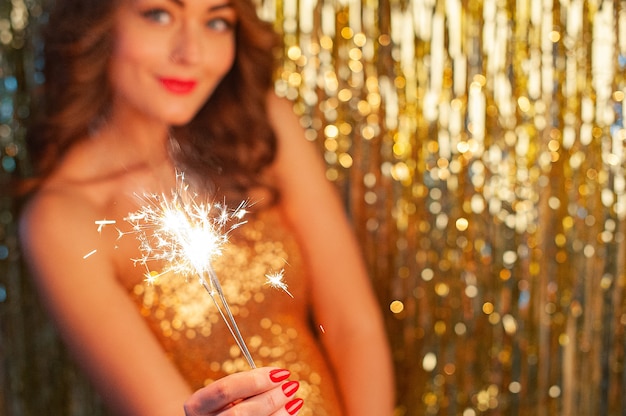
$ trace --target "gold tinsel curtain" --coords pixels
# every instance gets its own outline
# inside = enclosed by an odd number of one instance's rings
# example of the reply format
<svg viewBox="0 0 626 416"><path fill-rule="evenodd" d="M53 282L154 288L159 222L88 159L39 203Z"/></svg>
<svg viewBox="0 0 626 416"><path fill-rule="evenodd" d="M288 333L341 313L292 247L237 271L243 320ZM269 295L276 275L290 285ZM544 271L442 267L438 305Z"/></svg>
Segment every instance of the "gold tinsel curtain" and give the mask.
<svg viewBox="0 0 626 416"><path fill-rule="evenodd" d="M626 415L625 329L626 183L625 125L626 1L469 0L264 0L258 11L284 35L283 66L276 75L276 91L294 100L310 139L318 141L328 166L327 175L340 188L364 250L387 325L397 371L398 415ZM39 305L21 265L15 234L15 203L4 192L0 199L0 408L8 415L53 414L102 415L97 399L71 364ZM23 130L28 118L28 91L41 80L37 38L31 35L42 16L40 0L4 0L0 5L0 161L0 187L14 176L24 174Z"/></svg>

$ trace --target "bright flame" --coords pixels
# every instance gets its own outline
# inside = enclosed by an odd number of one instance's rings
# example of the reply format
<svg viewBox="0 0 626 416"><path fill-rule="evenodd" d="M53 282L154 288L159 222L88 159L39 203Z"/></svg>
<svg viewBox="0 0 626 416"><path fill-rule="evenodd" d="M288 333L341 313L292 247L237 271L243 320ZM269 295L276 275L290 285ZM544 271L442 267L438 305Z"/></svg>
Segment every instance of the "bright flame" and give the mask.
<svg viewBox="0 0 626 416"><path fill-rule="evenodd" d="M202 275L212 270L211 263L217 256L221 255L224 244L228 242L228 236L231 231L245 223L242 219L245 214L246 203L242 203L236 210L230 211L225 204L217 203L197 202L198 194L190 193L181 174L178 187L174 190L169 198L163 194L150 194L141 198L147 203L137 211L128 215L126 219L133 227L139 241L142 257L133 260L145 266L149 275L148 262L161 261L167 264L167 272L174 272L185 276Z"/></svg>

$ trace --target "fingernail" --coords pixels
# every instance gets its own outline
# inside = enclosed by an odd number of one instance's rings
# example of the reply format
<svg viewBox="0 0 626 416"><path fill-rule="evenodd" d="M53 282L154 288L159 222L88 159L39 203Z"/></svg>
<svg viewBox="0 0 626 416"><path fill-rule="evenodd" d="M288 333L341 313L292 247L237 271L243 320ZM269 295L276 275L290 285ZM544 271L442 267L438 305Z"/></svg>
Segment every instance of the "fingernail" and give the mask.
<svg viewBox="0 0 626 416"><path fill-rule="evenodd" d="M291 415L295 415L302 407L304 402L303 399L299 398L291 401L286 404L285 408L287 412Z"/></svg>
<svg viewBox="0 0 626 416"><path fill-rule="evenodd" d="M291 397L295 394L299 387L299 382L295 381L290 381L282 385L282 389L284 393L287 397Z"/></svg>
<svg viewBox="0 0 626 416"><path fill-rule="evenodd" d="M286 380L290 375L290 371L283 369L275 369L270 371L270 379L274 382L278 382Z"/></svg>

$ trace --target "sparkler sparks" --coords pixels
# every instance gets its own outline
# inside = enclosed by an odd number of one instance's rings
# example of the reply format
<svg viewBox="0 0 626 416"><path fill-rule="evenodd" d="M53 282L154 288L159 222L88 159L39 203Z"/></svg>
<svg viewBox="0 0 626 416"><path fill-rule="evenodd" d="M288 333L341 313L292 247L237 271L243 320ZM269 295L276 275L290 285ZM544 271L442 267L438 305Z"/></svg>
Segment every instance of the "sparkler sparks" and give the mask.
<svg viewBox="0 0 626 416"><path fill-rule="evenodd" d="M146 280L151 283L164 274L171 272L185 276L197 276L200 283L209 294L246 360L252 368L256 367L245 342L239 330L225 297L220 283L211 262L222 253L222 248L229 238L229 232L246 223L243 218L246 214L247 202L242 202L236 209L230 210L224 203L210 203L201 201L198 195L190 191L183 174L177 174L177 185L170 195L160 194L144 195L142 199L147 203L137 211L129 214L125 220L131 224L139 242L142 256L134 261L146 267ZM159 274L150 271L148 264L153 261L165 262L165 270Z"/></svg>
<svg viewBox="0 0 626 416"><path fill-rule="evenodd" d="M284 269L282 269L278 272L269 273L265 275L267 279L267 284L271 286L282 290L287 293L290 297L294 298L294 296L290 293L286 284L283 279L284 279Z"/></svg>
<svg viewBox="0 0 626 416"><path fill-rule="evenodd" d="M114 220L110 220L102 219L104 220L99 220L95 221L95 224L98 225L97 232L100 233L104 227L104 226L114 224L117 222Z"/></svg>
<svg viewBox="0 0 626 416"><path fill-rule="evenodd" d="M96 253L98 251L95 249L91 251L83 256L83 259L86 259Z"/></svg>

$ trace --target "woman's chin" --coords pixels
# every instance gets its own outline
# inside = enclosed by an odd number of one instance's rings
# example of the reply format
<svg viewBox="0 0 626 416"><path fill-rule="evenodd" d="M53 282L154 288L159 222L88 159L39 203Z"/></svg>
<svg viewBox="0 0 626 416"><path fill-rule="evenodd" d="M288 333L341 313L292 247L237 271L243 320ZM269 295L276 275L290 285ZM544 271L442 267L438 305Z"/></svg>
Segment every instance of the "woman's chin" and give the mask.
<svg viewBox="0 0 626 416"><path fill-rule="evenodd" d="M186 115L174 116L170 118L169 123L171 126L176 127L181 127L186 125L189 124L195 115L196 114L192 114L190 115Z"/></svg>

